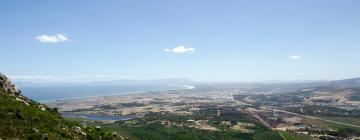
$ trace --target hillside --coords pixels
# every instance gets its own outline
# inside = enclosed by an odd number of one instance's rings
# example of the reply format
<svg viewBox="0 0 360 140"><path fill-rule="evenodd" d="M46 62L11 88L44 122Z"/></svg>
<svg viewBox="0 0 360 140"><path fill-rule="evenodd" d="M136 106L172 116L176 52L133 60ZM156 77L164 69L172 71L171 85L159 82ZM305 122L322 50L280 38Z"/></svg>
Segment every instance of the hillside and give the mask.
<svg viewBox="0 0 360 140"><path fill-rule="evenodd" d="M107 139L117 139L117 135L113 136L110 132L106 132L102 130L91 127L81 126L77 123L68 121L63 118L57 111L58 110L54 108L50 108L45 105L36 102L22 95L21 96L21 91L16 88L6 76L0 73L0 139L100 139L98 138Z"/></svg>
<svg viewBox="0 0 360 140"><path fill-rule="evenodd" d="M344 87L359 87L360 85L360 78L353 78L351 79L347 79L341 80L330 82L331 84Z"/></svg>
<svg viewBox="0 0 360 140"><path fill-rule="evenodd" d="M350 78L352 79L347 79L337 80L322 82L314 82L306 83L302 84L302 86L309 87L340 87L345 88L360 87L360 78Z"/></svg>

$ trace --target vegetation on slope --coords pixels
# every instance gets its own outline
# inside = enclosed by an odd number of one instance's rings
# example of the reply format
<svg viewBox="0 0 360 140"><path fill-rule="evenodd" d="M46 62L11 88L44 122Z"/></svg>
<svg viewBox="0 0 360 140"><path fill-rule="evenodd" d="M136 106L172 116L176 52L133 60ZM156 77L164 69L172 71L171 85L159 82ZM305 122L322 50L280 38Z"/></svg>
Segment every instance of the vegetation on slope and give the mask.
<svg viewBox="0 0 360 140"><path fill-rule="evenodd" d="M266 127L251 120L244 115L246 114L231 115L231 113L225 113L222 116L209 119L209 124L220 129L218 130L204 130L192 127L186 125L188 119L192 119L200 117L206 118L208 112L203 112L203 113L190 116L175 115L167 113L150 113L146 114L143 118L137 118L130 120L119 121L113 124L106 124L102 125L103 128L108 130L115 131L121 136L128 137L132 140L170 140L168 139L177 140L280 140L282 139L278 133ZM240 121L243 122L249 122L257 124L255 127L251 128L251 132L249 133L238 130L227 128L219 123L223 121L232 121L235 123ZM171 125L167 124L163 124L164 120L171 122ZM100 125L98 124L90 124L93 122L86 122L90 125Z"/></svg>
<svg viewBox="0 0 360 140"><path fill-rule="evenodd" d="M91 127L82 127L77 123L65 120L57 111L56 109L50 108L44 105L31 100L25 97L20 94L21 93L4 75L0 74L0 139L99 139L100 137L103 139L111 139L116 138L111 135L111 133L98 129Z"/></svg>
<svg viewBox="0 0 360 140"><path fill-rule="evenodd" d="M283 136L285 140L315 140L317 139L310 136L302 134L294 133L293 132L279 131L279 133Z"/></svg>

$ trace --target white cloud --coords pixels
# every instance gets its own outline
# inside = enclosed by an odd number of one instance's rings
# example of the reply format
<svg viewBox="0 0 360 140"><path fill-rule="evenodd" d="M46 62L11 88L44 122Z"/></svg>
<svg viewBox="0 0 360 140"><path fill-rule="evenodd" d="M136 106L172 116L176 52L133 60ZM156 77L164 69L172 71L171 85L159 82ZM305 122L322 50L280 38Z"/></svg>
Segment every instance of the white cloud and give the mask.
<svg viewBox="0 0 360 140"><path fill-rule="evenodd" d="M68 42L69 40L66 36L65 34L58 34L54 35L41 35L34 38L43 43L57 43L64 42Z"/></svg>
<svg viewBox="0 0 360 140"><path fill-rule="evenodd" d="M302 57L299 56L297 55L293 55L289 57L289 59L298 60Z"/></svg>
<svg viewBox="0 0 360 140"><path fill-rule="evenodd" d="M232 54L232 57L236 57L238 55L236 54Z"/></svg>
<svg viewBox="0 0 360 140"><path fill-rule="evenodd" d="M54 80L55 78L54 76L50 75L16 75L12 76L8 76L11 77L9 78L16 81L19 80L19 81L26 80Z"/></svg>
<svg viewBox="0 0 360 140"><path fill-rule="evenodd" d="M164 49L164 51L169 52L180 54L186 53L190 53L195 51L195 48L187 48L184 46L180 46L170 49L166 48L168 49Z"/></svg>

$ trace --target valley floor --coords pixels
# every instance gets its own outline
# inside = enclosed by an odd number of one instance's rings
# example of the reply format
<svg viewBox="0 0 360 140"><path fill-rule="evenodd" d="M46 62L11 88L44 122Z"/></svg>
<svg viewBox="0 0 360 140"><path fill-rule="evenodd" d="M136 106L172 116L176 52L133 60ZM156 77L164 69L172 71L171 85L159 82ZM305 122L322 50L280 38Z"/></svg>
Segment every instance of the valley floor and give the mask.
<svg viewBox="0 0 360 140"><path fill-rule="evenodd" d="M49 106L58 107L60 111L77 114L107 115L111 116L126 115L136 116L132 119L116 121L84 121L92 125L98 125L108 129L114 129L126 139L212 139L338 139L357 138L360 134L360 129L356 123L359 118L359 114L358 110L352 110L354 105L360 105L356 102L352 101L348 101L346 97L355 93L350 89L326 89L326 93L321 89L292 90L290 89L264 89L264 91L260 91L249 88L224 87L216 88L201 87L196 89L186 90L152 92L139 94L91 98L59 101L49 103ZM332 92L338 92L348 96L334 96L330 98L328 94L335 94ZM326 99L326 104L322 102ZM353 124L350 120L355 120ZM333 99L339 97L339 100ZM330 105L330 107L323 106Z"/></svg>

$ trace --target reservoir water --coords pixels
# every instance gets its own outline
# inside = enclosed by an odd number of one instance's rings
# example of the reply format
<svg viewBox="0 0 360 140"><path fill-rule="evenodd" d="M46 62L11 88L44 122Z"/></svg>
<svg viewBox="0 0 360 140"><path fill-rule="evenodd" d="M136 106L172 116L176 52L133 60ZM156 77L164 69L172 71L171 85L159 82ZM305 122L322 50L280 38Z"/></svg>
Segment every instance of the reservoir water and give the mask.
<svg viewBox="0 0 360 140"><path fill-rule="evenodd" d="M61 115L65 117L70 117L83 118L97 121L112 120L118 121L119 120L129 120L134 118L134 116L113 116L97 115L90 115L76 114L64 112L62 112Z"/></svg>

